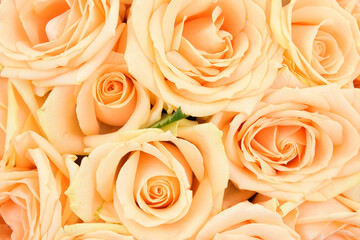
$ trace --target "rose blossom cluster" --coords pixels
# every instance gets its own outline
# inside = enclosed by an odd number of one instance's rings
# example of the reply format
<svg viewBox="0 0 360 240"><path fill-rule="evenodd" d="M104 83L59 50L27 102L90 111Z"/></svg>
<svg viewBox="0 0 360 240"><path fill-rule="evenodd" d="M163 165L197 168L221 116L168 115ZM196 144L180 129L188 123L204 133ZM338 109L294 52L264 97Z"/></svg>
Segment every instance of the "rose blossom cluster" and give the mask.
<svg viewBox="0 0 360 240"><path fill-rule="evenodd" d="M112 240L179 240L242 239L285 240L360 239L360 0L101 0L0 0L0 239L33 240L105 239Z"/></svg>

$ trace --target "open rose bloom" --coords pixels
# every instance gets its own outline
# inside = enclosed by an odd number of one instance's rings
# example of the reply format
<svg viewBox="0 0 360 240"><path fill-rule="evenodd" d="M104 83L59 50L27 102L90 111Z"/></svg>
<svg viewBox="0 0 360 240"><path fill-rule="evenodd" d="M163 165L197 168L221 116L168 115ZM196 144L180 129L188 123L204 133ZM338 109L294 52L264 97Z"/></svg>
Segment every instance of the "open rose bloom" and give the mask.
<svg viewBox="0 0 360 240"><path fill-rule="evenodd" d="M334 83L341 85L345 85L351 83L360 73L360 31L356 19L352 14L344 9L334 0L320 0L316 1L308 0L293 0L281 9L281 0L273 0L271 28L276 38L285 50L284 57L286 63L300 78L304 83L310 86ZM338 1L351 11L356 7L357 0L352 1Z"/></svg>
<svg viewBox="0 0 360 240"><path fill-rule="evenodd" d="M67 153L84 154L84 144L94 135L99 135L110 134L120 130L133 130L150 126L160 119L163 106L163 101L141 86L128 72L123 54L113 51L93 74L79 86L57 86L50 92L43 105L36 111L43 130L50 141L62 153Z"/></svg>
<svg viewBox="0 0 360 240"><path fill-rule="evenodd" d="M10 239L41 239L52 240L57 232L63 224L72 222L77 220L70 209L68 199L64 196L64 191L69 185L68 173L65 162L59 153L43 138L33 132L26 132L16 138L15 146L16 150L16 167L8 170L4 170L0 171L0 238L5 240Z"/></svg>
<svg viewBox="0 0 360 240"><path fill-rule="evenodd" d="M2 0L0 8L0 31L2 35L0 39L0 62L3 68L0 74L3 77L31 80L38 86L50 86L68 84L77 84L89 77L108 55L117 41L121 31L120 4L119 0L103 1L91 1L91 5L86 1L73 0L67 1L59 0L44 2L40 0L23 1L7 0Z"/></svg>
<svg viewBox="0 0 360 240"><path fill-rule="evenodd" d="M131 234L140 239L146 239L148 235L153 239L186 239L194 235L211 215L221 210L223 193L228 181L228 166L225 152L221 143L221 134L212 124L195 125L185 120L171 129L176 133L175 137L170 131L164 132L159 129L153 129L124 132L120 132L118 136L106 143L102 143L92 151L88 158L83 159L82 163L71 182L70 186L66 193L71 201L71 209L84 221L92 221L97 217L107 222L123 223Z"/></svg>
<svg viewBox="0 0 360 240"><path fill-rule="evenodd" d="M213 117L213 122L224 131L223 139L226 151L231 164L230 173L230 179L241 189L257 191L263 194L285 200L298 201L302 199L310 199L316 201L329 199L359 183L359 170L360 130L360 93L358 89L341 90L336 85L300 89L284 88L271 91L265 96L252 115L221 113Z"/></svg>
<svg viewBox="0 0 360 240"><path fill-rule="evenodd" d="M0 240L360 240L360 0L32 0L0 0Z"/></svg>
<svg viewBox="0 0 360 240"><path fill-rule="evenodd" d="M115 129L121 128L122 130L137 129L142 127L149 126L156 120L160 120L160 114L163 106L161 101L146 90L128 73L127 67L122 54L112 52L105 63L98 69L90 79L83 84L77 97L77 105L76 109L78 121L83 132L87 135L93 135L105 131L101 129L101 123L115 127Z"/></svg>
<svg viewBox="0 0 360 240"><path fill-rule="evenodd" d="M157 95L162 97L166 103L176 107L181 106L185 113L195 116L204 116L213 114L221 110L238 111L244 111L242 105L245 97L255 97L262 94L264 90L272 84L275 78L277 69L281 66L282 56L282 50L271 38L266 12L270 7L270 1L263 0L257 1L248 0L240 1L223 0L189 1L177 0L160 2L144 0L134 0L129 21L128 44L125 54L129 67L129 71L138 81Z"/></svg>

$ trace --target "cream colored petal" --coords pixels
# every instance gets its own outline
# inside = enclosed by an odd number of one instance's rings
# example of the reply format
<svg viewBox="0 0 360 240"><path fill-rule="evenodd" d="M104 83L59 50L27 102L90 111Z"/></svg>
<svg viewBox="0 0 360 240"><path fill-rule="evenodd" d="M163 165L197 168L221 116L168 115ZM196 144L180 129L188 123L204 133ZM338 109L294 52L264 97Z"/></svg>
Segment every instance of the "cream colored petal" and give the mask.
<svg viewBox="0 0 360 240"><path fill-rule="evenodd" d="M47 140L36 133L31 131L26 132L17 136L14 144L16 149L18 161L17 164L18 167L24 167L31 168L35 165L34 160L27 158L27 150L31 148L40 148L49 158L52 163L67 177L69 176L64 160L54 147L50 144Z"/></svg>
<svg viewBox="0 0 360 240"><path fill-rule="evenodd" d="M146 46L151 46L151 42L149 34L143 34L147 32L148 19L145 18L150 17L151 12L151 8L145 8L143 4L151 4L151 2L143 1L143 3L134 3L140 5L143 7L134 8L133 17L129 19L128 26L128 40L126 49L125 54L125 58L129 68L129 72L132 76L143 84L147 88L151 90L154 94L159 95L159 93L155 86L152 84L153 68L150 56L153 56L152 47L146 47L144 51L151 51L144 53L142 51L138 51L138 49L142 49L142 44L137 41L143 41ZM138 14L143 15L143 17L134 17ZM134 24L139 27L134 28ZM141 34L141 36L137 36L137 34ZM138 69L142 69L142 71L138 71ZM132 22L136 20L136 23ZM144 13L140 12L144 11ZM140 21L141 23L137 22ZM142 29L144 30L137 30Z"/></svg>
<svg viewBox="0 0 360 240"><path fill-rule="evenodd" d="M39 220L41 224L40 227L41 234L44 239L53 239L56 233L61 225L61 204L59 200L60 196L60 192L56 191L56 184L53 173L50 166L49 161L45 153L38 149L29 149L29 154L33 159L36 165L39 174L40 206L39 212L40 216Z"/></svg>
<svg viewBox="0 0 360 240"><path fill-rule="evenodd" d="M324 202L318 203L306 202L299 206L299 216L296 227L296 232L297 230L303 239L312 239L316 237L320 234L324 236L328 236L344 227L345 224L354 224L355 226L359 226L360 222L359 216L356 212L352 212L346 207L339 202L334 199L329 200Z"/></svg>
<svg viewBox="0 0 360 240"><path fill-rule="evenodd" d="M60 86L53 89L47 98L43 106L38 111L38 115L42 128L52 144L57 148L59 152L64 153L83 154L84 147L82 141L83 135L80 129L76 115L75 106L76 102L74 94L74 88L69 86Z"/></svg>
<svg viewBox="0 0 360 240"><path fill-rule="evenodd" d="M19 93L22 98L34 117L37 123L39 122L36 112L39 108L38 100L36 99L34 91L30 83L15 79L12 79L11 82Z"/></svg>
<svg viewBox="0 0 360 240"><path fill-rule="evenodd" d="M90 158L85 156L82 160L82 163L76 174L74 175L69 187L65 193L70 199L70 204L71 208L79 217L85 221L90 221L96 218L95 212L99 209L101 209L101 205L103 204L103 200L100 196L96 191L96 170L102 159L106 156L108 151L113 147L113 144L108 144L100 147L95 151L91 153Z"/></svg>
<svg viewBox="0 0 360 240"><path fill-rule="evenodd" d="M37 86L42 87L61 85L69 85L67 84L77 85L89 78L94 71L94 69L98 68L108 55L111 51L119 36L115 36L110 38L108 42L96 56L82 65L77 69L73 71L66 72L63 74L55 76L51 78L42 79L41 81L33 81L32 83ZM22 74L20 78L33 79L35 78L31 76L31 73L24 72L18 70L18 75ZM117 34L120 35L120 32Z"/></svg>
<svg viewBox="0 0 360 240"><path fill-rule="evenodd" d="M76 113L80 128L85 135L92 135L100 133L100 127L98 122L96 118L96 114L95 110L94 101L92 94L92 85L96 79L99 75L99 73L93 75L90 79L86 80L81 87L76 99Z"/></svg>
<svg viewBox="0 0 360 240"><path fill-rule="evenodd" d="M205 170L208 175L213 186L213 192L215 196L223 194L228 182L229 176L229 167L227 161L226 155L221 141L221 137L222 133L212 124L204 124L200 125L196 125L191 127L178 128L178 136L184 138L196 145L202 154L204 161ZM208 141L209 134L213 135L212 136L212 142ZM196 136L193 134L196 133Z"/></svg>
<svg viewBox="0 0 360 240"><path fill-rule="evenodd" d="M208 221L198 234L196 240L216 238L216 235L228 234L242 236L256 236L265 239L276 239L280 233L283 239L300 239L296 233L285 225L279 215L259 205L252 204L248 202L244 202L236 205L223 211ZM267 235L261 236L264 232ZM247 221L251 221L253 223L248 223ZM263 229L260 232L259 228ZM236 218L232 217L236 215Z"/></svg>
<svg viewBox="0 0 360 240"><path fill-rule="evenodd" d="M125 124L122 128L124 130L138 129L138 128L146 126L146 121L150 121L151 113L152 112L154 112L154 118L156 114L156 109L153 107L152 111L150 108L150 98L149 93L147 93L139 83L135 81L133 81L136 91L136 103L135 108L127 122ZM146 116L148 117L143 117Z"/></svg>
<svg viewBox="0 0 360 240"><path fill-rule="evenodd" d="M103 239L105 236L105 239L124 240L130 240L134 239L128 232L124 226L119 224L103 223L77 223L79 224L68 225L59 231L54 240L68 239L66 240L75 239L79 237L86 237L98 239Z"/></svg>
<svg viewBox="0 0 360 240"><path fill-rule="evenodd" d="M212 104L202 103L195 103L192 101L181 96L177 95L173 95L171 90L169 88L164 81L163 77L161 76L159 72L156 71L156 73L155 78L158 79L158 85L159 89L162 93L163 98L166 99L166 102L177 107L180 106L179 104L181 101L181 106L182 108L184 113L191 115L203 116L207 116L220 110L221 109L225 108L226 106L230 101L228 100L213 102Z"/></svg>
<svg viewBox="0 0 360 240"><path fill-rule="evenodd" d="M127 143L126 144L115 147L104 156L99 163L96 170L96 190L104 200L109 201L113 201L113 191L115 184L114 180L116 177L117 166L123 164L126 159L126 154L130 153L131 151L135 151L140 149L140 144Z"/></svg>
<svg viewBox="0 0 360 240"><path fill-rule="evenodd" d="M360 201L359 192L358 190L360 185L358 183L356 186L350 189L335 197L337 200L353 210L356 211L360 209Z"/></svg>
<svg viewBox="0 0 360 240"><path fill-rule="evenodd" d="M306 198L309 201L319 202L320 201L325 201L329 199L333 198L337 195L352 188L358 184L360 183L360 173L356 173L352 174L345 177L341 177L335 178L332 179L331 183L308 195Z"/></svg>
<svg viewBox="0 0 360 240"><path fill-rule="evenodd" d="M155 217L142 211L137 207L133 192L136 175L136 169L139 163L140 151L135 151L127 160L121 169L118 176L116 180L116 197L114 197L115 207L121 221L124 222L123 216L131 221L139 222L141 225L150 227L151 226L155 226L162 222L162 220ZM124 216L119 212L124 210ZM117 206L119 203L121 210ZM124 209L123 206L127 206Z"/></svg>

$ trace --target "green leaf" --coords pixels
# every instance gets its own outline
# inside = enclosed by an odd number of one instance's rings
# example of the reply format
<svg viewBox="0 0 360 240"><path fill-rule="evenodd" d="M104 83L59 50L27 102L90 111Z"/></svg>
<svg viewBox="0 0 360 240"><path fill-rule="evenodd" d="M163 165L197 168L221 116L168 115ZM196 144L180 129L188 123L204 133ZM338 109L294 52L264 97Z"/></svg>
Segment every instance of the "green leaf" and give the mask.
<svg viewBox="0 0 360 240"><path fill-rule="evenodd" d="M181 107L179 107L176 111L176 112L170 115L166 114L167 115L160 120L151 126L150 128L161 128L174 122L178 121L187 117L189 116L185 114L181 111Z"/></svg>

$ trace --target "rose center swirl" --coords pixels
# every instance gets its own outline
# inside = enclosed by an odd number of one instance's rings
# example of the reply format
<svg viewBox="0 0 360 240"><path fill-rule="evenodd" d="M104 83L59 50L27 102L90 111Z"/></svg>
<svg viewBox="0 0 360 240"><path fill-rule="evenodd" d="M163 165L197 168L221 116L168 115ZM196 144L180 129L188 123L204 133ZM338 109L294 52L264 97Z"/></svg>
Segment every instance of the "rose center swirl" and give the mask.
<svg viewBox="0 0 360 240"><path fill-rule="evenodd" d="M317 40L315 40L314 43L314 50L317 56L322 59L326 57L326 46L324 42Z"/></svg>
<svg viewBox="0 0 360 240"><path fill-rule="evenodd" d="M228 32L221 30L224 20L224 16L221 15L222 9L218 7L215 8L210 16L206 16L185 22L184 27L183 36L196 48L201 51L208 53L217 53L225 50L227 46L226 38L233 38ZM204 41L205 38L208 41Z"/></svg>
<svg viewBox="0 0 360 240"><path fill-rule="evenodd" d="M156 176L147 180L146 183L142 187L140 194L145 203L150 207L158 209L162 208L166 208L172 206L177 200L180 194L180 186L177 178L168 176Z"/></svg>
<svg viewBox="0 0 360 240"><path fill-rule="evenodd" d="M107 105L110 104L114 104L126 100L130 94L133 87L133 83L125 75L120 72L110 72L112 73L107 73L101 76L95 85L96 96L97 100L103 104Z"/></svg>
<svg viewBox="0 0 360 240"><path fill-rule="evenodd" d="M260 120L260 121L251 128L244 136L241 142L242 148L246 153L251 155L255 165L262 170L262 172L273 177L279 173L277 172L292 171L301 168L305 164L304 157L307 155L306 150L307 143L311 145L309 141L309 136L306 128L300 125L294 125L283 123L278 123L274 125L268 125Z"/></svg>

